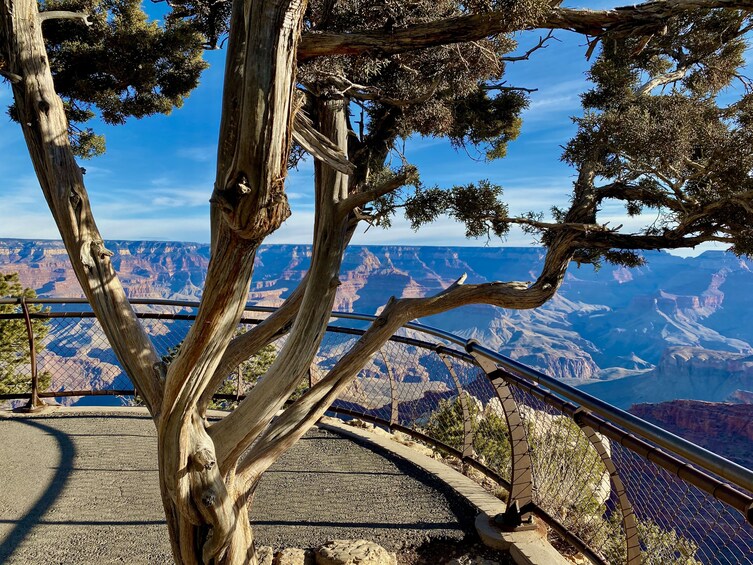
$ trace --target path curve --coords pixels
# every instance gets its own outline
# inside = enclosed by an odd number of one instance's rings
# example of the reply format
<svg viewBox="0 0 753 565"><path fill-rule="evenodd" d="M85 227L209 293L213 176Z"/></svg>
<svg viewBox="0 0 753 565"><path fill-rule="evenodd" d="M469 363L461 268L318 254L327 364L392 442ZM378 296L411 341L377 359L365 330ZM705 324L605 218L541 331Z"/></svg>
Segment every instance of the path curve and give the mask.
<svg viewBox="0 0 753 565"><path fill-rule="evenodd" d="M58 414L30 417L0 417L0 564L63 563L71 565L101 563L155 564L172 562L158 489L155 428L148 417L131 414L83 414L69 415ZM473 533L474 510L439 481L401 459L362 446L332 432L313 429L266 474L257 492L251 517L259 543L264 545L314 547L334 538L367 538L395 552L436 540L458 541Z"/></svg>

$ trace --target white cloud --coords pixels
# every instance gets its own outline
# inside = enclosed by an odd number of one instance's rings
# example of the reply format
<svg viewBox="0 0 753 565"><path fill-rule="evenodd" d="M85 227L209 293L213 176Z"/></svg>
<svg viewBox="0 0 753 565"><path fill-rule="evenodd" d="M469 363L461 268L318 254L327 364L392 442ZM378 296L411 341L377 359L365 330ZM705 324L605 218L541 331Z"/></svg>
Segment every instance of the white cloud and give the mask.
<svg viewBox="0 0 753 565"><path fill-rule="evenodd" d="M168 188L150 191L152 198L152 205L156 207L167 207L172 208L179 207L208 207L208 203L211 196L211 189L205 187L203 188L190 188L184 189Z"/></svg>
<svg viewBox="0 0 753 565"><path fill-rule="evenodd" d="M150 183L151 185L160 187L173 185L177 183L169 176L162 176L151 179Z"/></svg>
<svg viewBox="0 0 753 565"><path fill-rule="evenodd" d="M529 106L523 113L524 123L536 122L550 119L553 114L560 115L564 112L577 112L581 109L580 95L587 87L587 82L583 79L575 79L558 83L550 87L542 86L539 91L532 94ZM562 126L561 117L557 118L556 126Z"/></svg>
<svg viewBox="0 0 753 565"><path fill-rule="evenodd" d="M167 219L163 218L146 218L135 221L110 217L100 218L98 222L103 236L107 239L154 240L171 240L201 242L209 242L209 214L197 214L186 216L176 217Z"/></svg>
<svg viewBox="0 0 753 565"><path fill-rule="evenodd" d="M217 154L217 145L206 145L204 146L185 147L176 150L175 154L180 158L187 159L199 163L214 162Z"/></svg>

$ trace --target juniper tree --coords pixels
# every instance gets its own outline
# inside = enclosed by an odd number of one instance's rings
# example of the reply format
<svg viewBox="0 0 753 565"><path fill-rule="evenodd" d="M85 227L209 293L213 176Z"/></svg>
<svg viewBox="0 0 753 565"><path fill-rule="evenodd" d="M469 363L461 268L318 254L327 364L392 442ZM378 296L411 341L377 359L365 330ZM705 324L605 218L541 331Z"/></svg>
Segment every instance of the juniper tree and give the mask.
<svg viewBox="0 0 753 565"><path fill-rule="evenodd" d="M22 128L38 177L77 276L115 352L143 398L157 426L160 487L176 563L255 563L253 535L247 516L250 497L264 471L291 447L350 383L367 360L405 321L480 302L510 308L535 308L554 296L571 261L639 263L638 250L692 246L708 241L726 241L739 253L750 252L750 97L746 92L734 103L719 104L719 93L733 81L748 82L739 74L751 0L662 0L614 10L574 10L548 0L400 1L304 0L171 0L162 26L147 22L133 2L65 3L1 0L0 9L0 72L12 86L14 102L11 112ZM94 220L74 150L87 155L99 150L83 124L94 110L113 123L171 109L194 87L201 69L200 48L224 46L227 52L215 185L210 191L212 252L198 318L169 367L160 359L129 304ZM335 295L342 257L355 227L363 222L385 225L401 210L417 228L445 213L465 223L468 235L504 235L514 223L538 235L548 252L541 272L533 283L519 281L464 284L464 278L433 297L390 299L373 325L309 391L276 417L308 370L323 337ZM576 173L568 209L510 217L499 186L473 179L458 187L424 187L410 162L390 168L388 158L414 133L444 137L457 145L475 146L487 159L501 158L519 130L527 91L504 81L505 64L535 60L535 51L518 53L513 33L539 29L545 44L548 30L571 30L588 38L593 88L583 99L585 112L563 156ZM290 214L285 191L286 169L304 150L315 158L315 220L311 266L305 278L277 312L243 336L234 337L248 292L257 248ZM263 348L283 330L290 334L273 363L235 411L211 426L204 417L212 395L238 363ZM605 201L623 201L631 214L648 208L658 220L633 233L599 222L599 210Z"/></svg>
<svg viewBox="0 0 753 565"><path fill-rule="evenodd" d="M10 394L29 393L31 389L31 376L28 369L30 361L30 350L28 333L25 320L15 319L0 320L0 394ZM0 298L33 299L36 295L33 289L25 288L19 283L18 273L0 274ZM42 349L42 342L50 329L47 321L33 317L31 321L34 334L36 353ZM21 314L21 309L18 304L1 304L0 309L0 314ZM49 386L50 378L49 373L41 373L39 377L39 386L42 391ZM36 312L40 310L39 305L28 305L29 311Z"/></svg>

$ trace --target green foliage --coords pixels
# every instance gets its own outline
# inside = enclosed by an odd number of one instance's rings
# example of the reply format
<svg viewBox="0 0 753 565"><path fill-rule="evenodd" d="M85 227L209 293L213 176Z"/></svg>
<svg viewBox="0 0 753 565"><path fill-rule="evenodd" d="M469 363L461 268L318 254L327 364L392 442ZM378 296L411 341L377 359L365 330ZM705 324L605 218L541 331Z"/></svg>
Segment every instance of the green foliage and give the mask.
<svg viewBox="0 0 753 565"><path fill-rule="evenodd" d="M468 410L473 438L472 446L476 457L487 466L503 475L509 474L511 452L509 444L507 426L503 416L489 404L486 409L482 409L480 402L470 394L463 393ZM424 432L431 437L462 452L464 446L465 430L461 399L457 397L442 400L427 421Z"/></svg>
<svg viewBox="0 0 753 565"><path fill-rule="evenodd" d="M565 149L564 160L576 167L591 166L597 175L610 183L603 197L621 200L630 216L649 211L654 220L643 229L643 236L666 237L666 246L685 236L711 237L720 233L733 244L733 250L741 255L753 252L753 233L747 200L753 187L753 154L750 150L753 134L750 119L750 93L729 106L720 105L719 94L741 77L745 44L743 31L750 25L750 17L738 11L715 10L689 14L671 19L666 30L651 37L614 37L604 40L602 51L588 75L595 86L583 96L585 115L577 120L578 132ZM598 258L624 265L636 264L632 256L597 251Z"/></svg>
<svg viewBox="0 0 753 565"><path fill-rule="evenodd" d="M270 344L265 347L245 361L241 363L237 369L228 376L217 391L217 394L228 394L233 395L237 394L240 379L240 388L241 394L245 394L246 391L254 386L260 377L263 376L275 360L277 352L275 347ZM218 399L212 401L209 407L224 410L233 410L237 405L237 401L225 399Z"/></svg>
<svg viewBox="0 0 753 565"><path fill-rule="evenodd" d="M30 362L28 337L25 321L22 319L0 320L0 394L10 394L29 393L31 389L31 377L28 366ZM37 296L32 289L23 288L16 273L0 274L0 298L21 298L32 299ZM35 337L35 347L38 354L43 348L42 342L49 332L49 321L41 319L32 319L32 327ZM21 314L21 307L17 305L10 305L0 304L0 314ZM51 380L49 373L38 373L40 391L48 388ZM37 305L29 305L30 312L41 312L41 307Z"/></svg>
<svg viewBox="0 0 753 565"><path fill-rule="evenodd" d="M181 106L185 98L198 84L200 73L207 67L201 56L205 38L191 24L174 14L168 15L162 23L150 21L142 8L140 0L40 0L40 10L63 10L86 13L93 25L87 26L72 20L51 20L44 23L44 35L56 89L64 102L69 123L69 132L74 150L80 157L91 157L104 152L104 139L90 128L79 126L99 113L105 123L122 124L130 117L140 118L159 113L168 115L173 108ZM11 107L8 114L15 120L15 109Z"/></svg>
<svg viewBox="0 0 753 565"><path fill-rule="evenodd" d="M626 547L620 511L608 512L605 504L611 489L608 473L596 450L577 424L569 418L527 409L524 418L533 463L534 481L538 499L544 508L571 531L600 552L610 564L619 565L626 562ZM464 392L472 431L475 457L492 469L504 475L509 475L511 456L507 426L497 400L491 400L484 409L481 402ZM701 565L696 556L699 547L673 530L666 530L650 519L638 519L637 524L643 562L652 565ZM461 400L457 397L443 400L431 414L423 430L429 436L458 450L463 450L465 433L464 418Z"/></svg>
<svg viewBox="0 0 753 565"><path fill-rule="evenodd" d="M509 230L507 206L499 200L502 194L502 187L483 179L477 184L470 184L463 186L457 186L444 190L439 188L419 189L405 201L405 217L411 221L412 228L416 230L423 225L434 221L444 214L464 224L466 228L466 237L478 237L494 235L503 238Z"/></svg>
<svg viewBox="0 0 753 565"><path fill-rule="evenodd" d="M502 34L477 41L419 50L392 56L324 57L305 62L299 69L298 79L305 88L317 96L340 95L342 86L333 87L332 76L340 77L343 84L358 85L347 90L354 112L351 125L359 131L351 139L350 158L359 168L354 178L360 188L375 184L374 178L383 172L391 154L399 153L403 141L417 135L446 138L455 146L489 159L505 157L508 143L518 136L522 122L520 115L529 102L524 92L504 83L505 65L503 57L517 47L513 34ZM387 0L378 2L313 0L309 3L304 26L309 30L320 32L345 32L388 29L473 13L502 10L510 22L532 22L550 7L544 0L475 0L471 3L452 0L418 0L410 2ZM415 211L432 197L441 193L432 189L427 191L392 193L373 202L372 223L388 228L397 209L409 207L414 229L444 213L449 213L466 224L469 238L492 234L502 235L508 231L505 222L478 219L479 212L471 212L472 202L447 204L444 211L421 217ZM484 206L483 182L477 187L464 187ZM496 203L481 210L499 217L504 204ZM449 191L458 194L462 186Z"/></svg>
<svg viewBox="0 0 753 565"><path fill-rule="evenodd" d="M673 530L665 530L651 519L638 519L636 525L641 546L641 563L648 565L701 565L701 561L695 558L699 547L693 541L682 537ZM605 538L602 553L608 563L616 565L626 563L627 555L624 532L621 527L620 517L616 512L608 520L608 534Z"/></svg>
<svg viewBox="0 0 753 565"><path fill-rule="evenodd" d="M577 424L568 417L552 415L542 411L528 410L525 418L528 442L532 452L534 479L540 503L571 531L597 548L605 534L606 524L602 518L606 511L604 503L610 491L609 476L596 450Z"/></svg>
<svg viewBox="0 0 753 565"><path fill-rule="evenodd" d="M490 97L486 88L480 88L468 96L456 102L452 109L453 113L452 125L448 131L448 136L455 145L463 145L469 143L475 146L483 146L487 144L486 155L487 161L506 157L507 144L518 137L522 123L520 114L528 105L527 97L517 91L501 91L495 97Z"/></svg>

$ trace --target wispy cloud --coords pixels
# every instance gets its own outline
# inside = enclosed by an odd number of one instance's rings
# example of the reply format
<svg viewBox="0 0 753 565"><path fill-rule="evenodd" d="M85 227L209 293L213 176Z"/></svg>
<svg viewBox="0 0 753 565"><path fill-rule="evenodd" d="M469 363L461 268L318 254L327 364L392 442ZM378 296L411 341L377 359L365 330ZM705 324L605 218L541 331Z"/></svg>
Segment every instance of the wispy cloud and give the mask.
<svg viewBox="0 0 753 565"><path fill-rule="evenodd" d="M184 207L208 207L208 202L211 195L211 191L205 187L201 188L190 188L182 189L170 188L162 189L151 192L152 198L152 205L158 207L175 207L179 206Z"/></svg>
<svg viewBox="0 0 753 565"><path fill-rule="evenodd" d="M581 109L580 95L587 87L587 82L583 79L575 79L558 83L550 87L542 86L539 91L531 95L531 101L528 108L524 111L523 116L524 121L531 122L546 120L550 118L553 114L574 113ZM561 122L559 118L556 123L561 126Z"/></svg>
<svg viewBox="0 0 753 565"><path fill-rule="evenodd" d="M156 177L150 180L150 184L153 186L162 187L168 186L176 184L176 183L172 177L166 175L162 176Z"/></svg>
<svg viewBox="0 0 753 565"><path fill-rule="evenodd" d="M203 145L205 146L183 147L176 150L175 155L180 158L190 160L199 163L215 162L217 152L217 145Z"/></svg>

